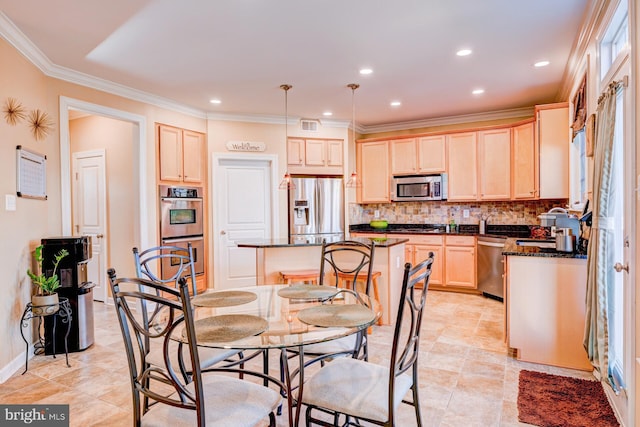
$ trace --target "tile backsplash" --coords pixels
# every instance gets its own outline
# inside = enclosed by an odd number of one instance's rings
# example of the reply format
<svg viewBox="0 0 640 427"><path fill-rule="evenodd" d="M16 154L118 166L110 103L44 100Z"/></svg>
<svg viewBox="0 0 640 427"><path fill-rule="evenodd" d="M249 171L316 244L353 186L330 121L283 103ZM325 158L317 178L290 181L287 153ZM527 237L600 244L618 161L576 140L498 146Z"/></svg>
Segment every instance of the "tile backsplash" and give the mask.
<svg viewBox="0 0 640 427"><path fill-rule="evenodd" d="M453 218L457 224L478 224L482 218L487 219L487 224L508 224L539 225L538 215L547 212L554 207L564 207L568 204L566 199L558 200L515 201L493 202L439 202L435 201L425 202L410 202L375 204L350 204L349 211L350 224L368 224L375 216L375 211L379 211L379 217L387 220L393 224L447 224ZM463 218L464 210L469 210L469 218Z"/></svg>

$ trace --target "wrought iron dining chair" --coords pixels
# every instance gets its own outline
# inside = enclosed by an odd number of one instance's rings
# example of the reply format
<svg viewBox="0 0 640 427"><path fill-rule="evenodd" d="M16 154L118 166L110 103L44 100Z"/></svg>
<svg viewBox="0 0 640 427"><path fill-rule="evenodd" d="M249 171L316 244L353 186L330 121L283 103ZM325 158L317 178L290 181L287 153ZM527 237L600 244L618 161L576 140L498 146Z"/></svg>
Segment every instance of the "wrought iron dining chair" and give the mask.
<svg viewBox="0 0 640 427"><path fill-rule="evenodd" d="M396 413L400 402L413 405L418 426L422 426L418 388L418 366L420 331L434 256L431 251L428 258L412 268L410 263L405 264L403 282L394 333L389 365L383 366L352 358L341 358L333 361L322 368L304 383L303 404L307 405L305 420L307 425L338 426L341 417L345 417L341 425L359 425L360 420L383 426L397 426ZM315 411L333 416L333 423L329 423L313 416ZM406 401L405 396L410 389L413 397ZM421 289L416 285L422 285Z"/></svg>
<svg viewBox="0 0 640 427"><path fill-rule="evenodd" d="M358 293L357 283L365 283L364 291L369 295L371 284L371 274L373 266L374 246L373 242L369 244L358 241L346 240L330 243L323 239L321 254L320 272L318 285L338 287L340 281L339 274L347 274L355 279L349 282L349 291ZM368 360L368 343L367 328L359 332L339 339L307 345L302 349L304 358L304 365L296 368L287 368L292 381L300 375L300 371L318 362L322 367L327 362L339 357L350 357ZM299 355L299 350L290 347L287 351L287 358L280 358L280 367L281 379L284 380L285 364L291 359Z"/></svg>
<svg viewBox="0 0 640 427"><path fill-rule="evenodd" d="M195 267L195 262L191 243L188 243L187 248L168 245L153 247L141 252L137 247L132 248L137 277L147 279L177 289L181 278L185 278L189 283L193 296L197 295ZM200 368L205 369L224 362L227 366L237 364L242 368L245 360L244 355L241 351L229 349L227 350L203 347L199 351ZM160 366L164 364L162 348L147 343L149 352L145 360L150 364ZM146 301L141 299L141 316L144 325L149 325L149 317L157 314L147 305ZM163 261L168 261L172 267L173 274L164 276L154 272ZM173 341L169 343L171 349L169 353L174 364L177 364L178 352L178 344ZM187 348L182 346L183 358L186 364L186 372L192 372L190 361L186 354ZM232 360L235 356L239 357Z"/></svg>
<svg viewBox="0 0 640 427"><path fill-rule="evenodd" d="M359 292L358 283L364 283L364 293L370 296L371 288L375 246L373 242L369 243L350 240L346 240L330 243L323 240L321 255L320 278L319 285L339 287L340 283L345 283L340 277L350 276L350 280L346 282L350 286L349 291ZM336 355L344 354L368 360L367 328L360 333L337 340L310 345L305 348L305 353L312 355Z"/></svg>
<svg viewBox="0 0 640 427"><path fill-rule="evenodd" d="M234 368L219 368L201 369L192 308L186 278L181 278L177 289L155 281L137 278L117 278L114 269L109 269L108 274L127 355L133 400L134 425L165 426L200 426L210 425L231 426L255 426L269 418L270 426L275 426L275 411L281 402L282 385L262 373L242 370L244 375L254 376L267 383L262 385L224 374L241 372ZM156 316L149 318L150 324L142 323L134 310L142 302L159 307ZM148 363L149 345L152 340L162 350L163 362L161 366ZM177 344L181 351L173 352L171 342ZM194 368L189 373L186 368L187 363ZM143 401L150 402L146 406Z"/></svg>

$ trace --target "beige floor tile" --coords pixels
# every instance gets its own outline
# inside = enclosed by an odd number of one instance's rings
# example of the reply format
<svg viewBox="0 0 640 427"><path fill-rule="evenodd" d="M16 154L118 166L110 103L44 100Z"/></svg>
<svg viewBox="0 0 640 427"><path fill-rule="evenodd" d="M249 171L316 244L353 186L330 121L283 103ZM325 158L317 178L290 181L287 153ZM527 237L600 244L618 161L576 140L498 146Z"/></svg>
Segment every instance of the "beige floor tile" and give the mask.
<svg viewBox="0 0 640 427"><path fill-rule="evenodd" d="M509 357L503 335L504 325L504 306L501 302L474 295L430 291L421 332L419 384L420 404L424 425L428 427L504 427L527 426L517 421L517 399L519 370L524 369L592 379L592 373L522 362ZM120 331L113 307L97 302L94 306L96 331L94 345L84 351L69 354L71 368L64 367L64 354L54 359L50 356L39 355L29 361L29 371L24 375L19 371L0 387L0 403L61 403L70 405L72 426L106 426L115 427L131 425L131 395L126 359ZM393 329L389 326L375 326L370 337L370 359L372 363L387 364L390 356ZM413 408L401 404L398 420L398 426L407 427L416 425ZM273 373L277 373L279 351L270 352L269 361ZM287 426L287 415L277 418L278 427ZM261 360L249 362L256 370L261 368Z"/></svg>

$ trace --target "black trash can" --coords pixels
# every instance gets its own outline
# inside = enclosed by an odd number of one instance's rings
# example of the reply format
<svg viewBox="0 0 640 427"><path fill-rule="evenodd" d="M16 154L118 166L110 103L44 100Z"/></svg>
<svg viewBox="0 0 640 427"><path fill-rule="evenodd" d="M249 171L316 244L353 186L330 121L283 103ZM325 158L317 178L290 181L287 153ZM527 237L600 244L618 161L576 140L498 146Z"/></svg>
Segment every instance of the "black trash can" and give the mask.
<svg viewBox="0 0 640 427"><path fill-rule="evenodd" d="M87 264L91 257L91 236L80 236L78 237L60 237L46 238L41 240L43 247L43 269L48 275L52 272L56 254L62 249L66 249L70 254L62 259L58 267L58 276L60 280L60 286L57 291L60 297L69 299L72 319L67 344L68 352L76 352L84 350L91 346L94 341L93 289L95 285L87 280ZM54 329L54 316L46 316L45 321L45 355L54 354L53 350L55 341L55 353L60 354L65 352L65 335L67 331L66 325L61 325L59 321Z"/></svg>

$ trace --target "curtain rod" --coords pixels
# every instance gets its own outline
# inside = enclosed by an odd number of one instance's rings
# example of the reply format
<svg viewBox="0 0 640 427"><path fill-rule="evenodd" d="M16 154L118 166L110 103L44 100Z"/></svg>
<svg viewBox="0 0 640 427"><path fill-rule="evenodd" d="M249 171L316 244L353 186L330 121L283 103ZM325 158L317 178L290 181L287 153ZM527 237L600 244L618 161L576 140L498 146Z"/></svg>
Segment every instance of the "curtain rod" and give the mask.
<svg viewBox="0 0 640 427"><path fill-rule="evenodd" d="M628 79L629 81L628 75L626 75L620 80L615 80L610 83L607 87L607 90L616 88L616 90L621 87L626 88L628 87ZM606 90L601 93L601 94L598 98L597 103L600 104L606 93Z"/></svg>

